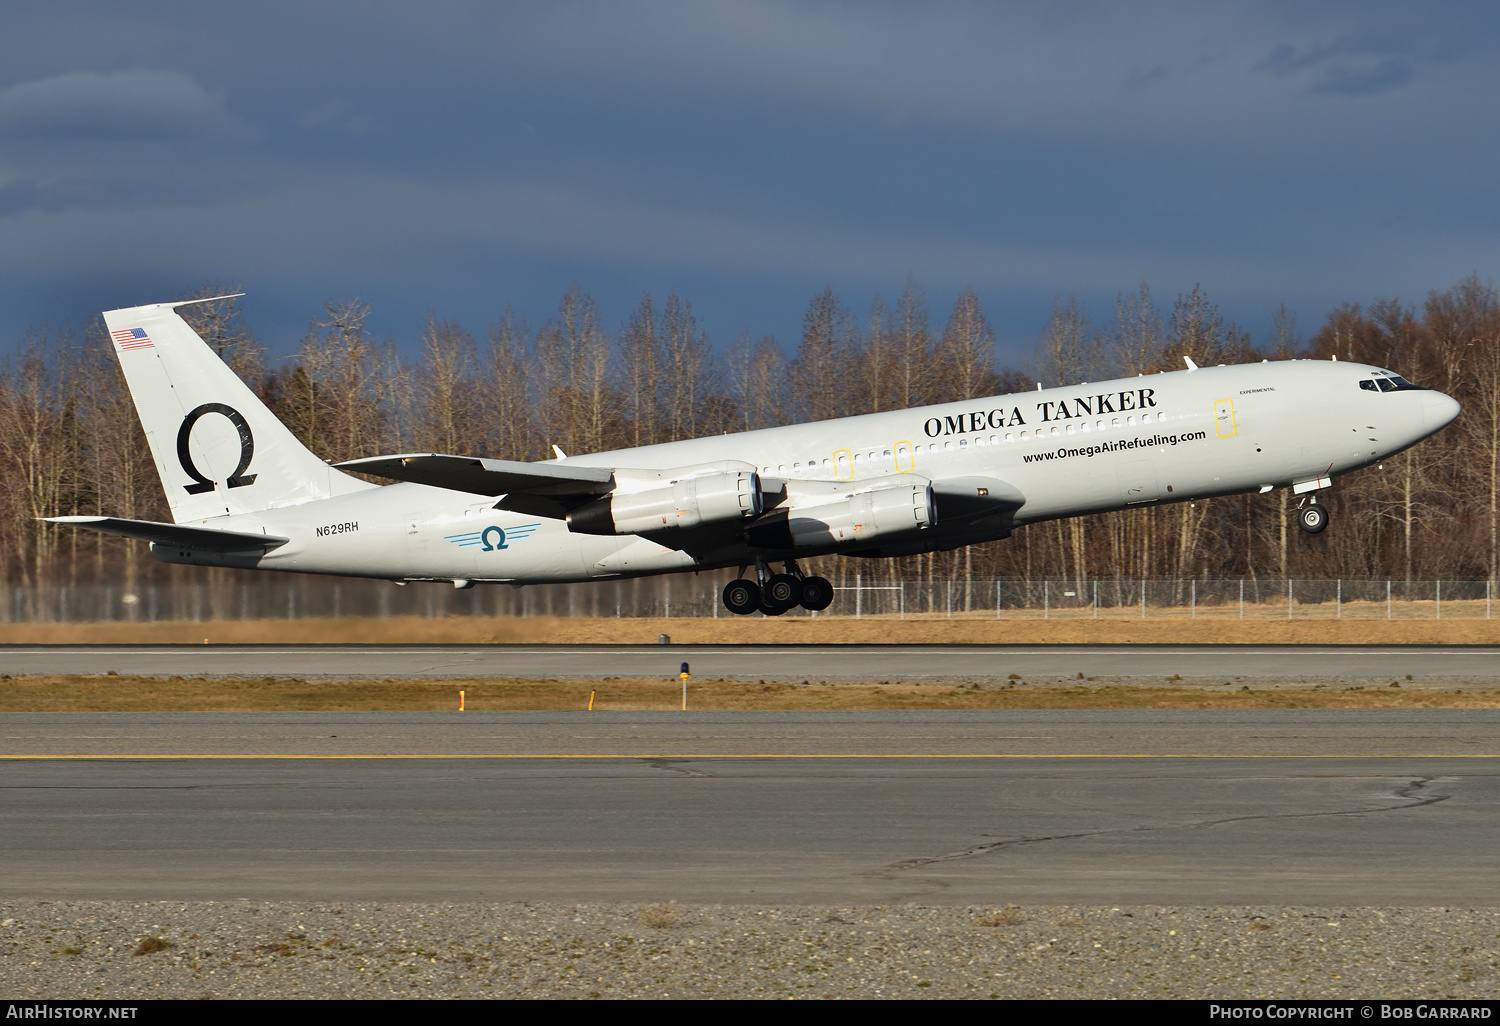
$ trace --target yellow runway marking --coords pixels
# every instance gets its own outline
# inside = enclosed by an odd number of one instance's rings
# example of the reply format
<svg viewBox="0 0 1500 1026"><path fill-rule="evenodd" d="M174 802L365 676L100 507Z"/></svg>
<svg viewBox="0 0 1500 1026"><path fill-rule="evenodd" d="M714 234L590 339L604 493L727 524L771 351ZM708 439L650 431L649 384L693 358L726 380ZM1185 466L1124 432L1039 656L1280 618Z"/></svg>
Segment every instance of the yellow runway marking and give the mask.
<svg viewBox="0 0 1500 1026"><path fill-rule="evenodd" d="M1496 759L1500 759L1500 754L1452 754L1430 753L1372 755L1368 753L1304 754L1135 753L1011 754L1002 753L958 754L907 753L903 754L772 753L746 754L664 752L660 753L567 754L311 754L140 754L0 755L0 761L114 760L118 761L171 760L612 760L679 759L714 760L825 759L1029 760L1102 759Z"/></svg>

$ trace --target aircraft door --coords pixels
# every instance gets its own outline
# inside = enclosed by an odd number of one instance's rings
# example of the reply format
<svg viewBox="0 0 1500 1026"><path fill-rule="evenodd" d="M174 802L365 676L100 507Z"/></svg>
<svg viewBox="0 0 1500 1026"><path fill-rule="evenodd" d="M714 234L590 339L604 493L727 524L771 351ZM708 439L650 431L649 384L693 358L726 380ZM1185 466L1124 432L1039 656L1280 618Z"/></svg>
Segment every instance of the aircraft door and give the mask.
<svg viewBox="0 0 1500 1026"><path fill-rule="evenodd" d="M1232 399L1215 400L1214 406L1216 427L1218 437L1223 438L1236 436L1237 428Z"/></svg>
<svg viewBox="0 0 1500 1026"><path fill-rule="evenodd" d="M894 449L894 456L897 473L911 473L914 469L914 453L912 443L908 441L896 442Z"/></svg>
<svg viewBox="0 0 1500 1026"><path fill-rule="evenodd" d="M834 471L836 480L844 481L853 480L852 450L838 450L834 454Z"/></svg>
<svg viewBox="0 0 1500 1026"><path fill-rule="evenodd" d="M1121 464L1117 471L1123 499L1128 504L1139 504L1158 501L1160 495L1153 463L1148 459Z"/></svg>
<svg viewBox="0 0 1500 1026"><path fill-rule="evenodd" d="M404 532L407 552L414 555L426 553L426 537L422 530L424 517L423 513L409 513L403 519Z"/></svg>

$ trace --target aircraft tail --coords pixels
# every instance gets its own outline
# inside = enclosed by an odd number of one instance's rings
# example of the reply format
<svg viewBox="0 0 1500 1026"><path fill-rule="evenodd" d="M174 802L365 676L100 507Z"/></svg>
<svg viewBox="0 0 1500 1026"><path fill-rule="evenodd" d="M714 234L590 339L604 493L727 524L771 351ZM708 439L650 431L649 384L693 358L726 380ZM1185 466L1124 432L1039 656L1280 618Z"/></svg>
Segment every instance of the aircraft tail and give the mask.
<svg viewBox="0 0 1500 1026"><path fill-rule="evenodd" d="M334 469L302 445L175 311L187 301L107 311L103 314L165 490L174 521L178 524L280 507L376 487Z"/></svg>

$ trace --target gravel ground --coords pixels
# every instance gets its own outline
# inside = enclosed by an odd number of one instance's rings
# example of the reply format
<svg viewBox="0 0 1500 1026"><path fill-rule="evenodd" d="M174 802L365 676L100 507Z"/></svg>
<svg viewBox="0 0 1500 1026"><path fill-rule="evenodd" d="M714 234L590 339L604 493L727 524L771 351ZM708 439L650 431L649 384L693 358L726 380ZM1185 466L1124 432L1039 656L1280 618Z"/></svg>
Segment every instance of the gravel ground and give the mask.
<svg viewBox="0 0 1500 1026"><path fill-rule="evenodd" d="M13 999L143 998L672 997L1491 998L1500 990L1500 910L1483 908L1267 907L892 906L868 907L563 904L24 902L0 902L0 994Z"/></svg>

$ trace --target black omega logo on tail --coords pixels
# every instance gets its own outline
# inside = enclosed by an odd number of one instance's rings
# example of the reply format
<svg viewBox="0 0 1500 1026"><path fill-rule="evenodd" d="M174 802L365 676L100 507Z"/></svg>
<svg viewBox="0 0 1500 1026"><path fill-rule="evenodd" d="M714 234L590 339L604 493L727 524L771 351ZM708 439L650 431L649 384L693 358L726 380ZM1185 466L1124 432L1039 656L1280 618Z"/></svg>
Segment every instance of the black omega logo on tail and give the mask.
<svg viewBox="0 0 1500 1026"><path fill-rule="evenodd" d="M226 483L229 489L252 484L257 479L255 474L244 475L254 455L254 444L253 435L247 421L239 411L222 403L205 403L192 410L184 419L177 436L177 450L180 466L196 483L184 486L189 495L212 491L215 487L215 482L205 477L196 467L189 449L189 439L193 427L200 418L207 414L219 414L225 417L235 426L239 436L240 454L238 464Z"/></svg>

